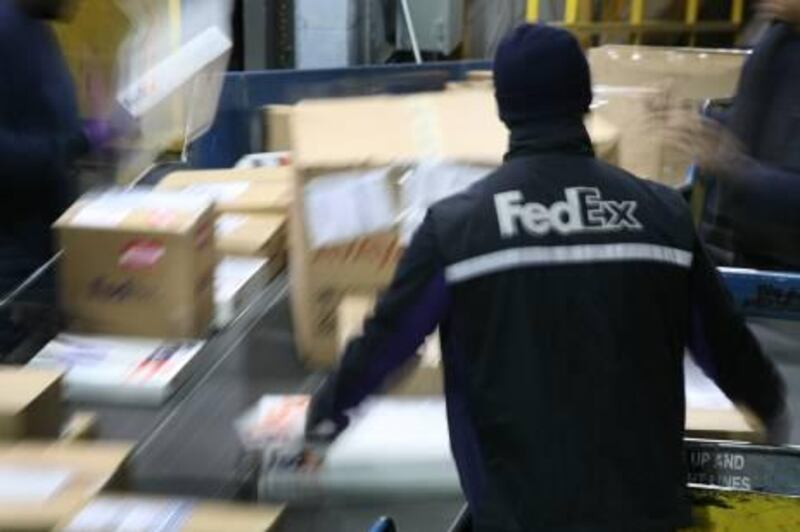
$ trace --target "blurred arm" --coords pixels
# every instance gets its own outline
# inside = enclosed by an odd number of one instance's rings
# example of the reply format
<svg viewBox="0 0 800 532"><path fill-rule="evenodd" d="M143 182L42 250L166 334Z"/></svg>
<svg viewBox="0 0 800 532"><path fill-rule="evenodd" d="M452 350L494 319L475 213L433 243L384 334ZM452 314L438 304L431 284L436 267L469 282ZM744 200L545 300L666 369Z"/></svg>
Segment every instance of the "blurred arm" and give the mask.
<svg viewBox="0 0 800 532"><path fill-rule="evenodd" d="M690 288L692 297L691 322L689 348L695 361L732 401L748 408L765 424L773 439L781 440L786 434L776 435L787 413L785 398L785 383L772 363L763 353L760 346L735 308L733 302L718 273L711 263L699 239L695 246L695 257L690 276Z"/></svg>
<svg viewBox="0 0 800 532"><path fill-rule="evenodd" d="M449 303L449 296L432 226L430 215L417 232L399 265L394 280L385 295L378 302L374 316L366 321L363 335L350 343L346 349L339 368L328 378L312 400L308 416L307 431L312 437L325 422L333 422L337 432L347 425L346 412L379 389L387 378L414 357L425 340L436 328L446 313Z"/></svg>

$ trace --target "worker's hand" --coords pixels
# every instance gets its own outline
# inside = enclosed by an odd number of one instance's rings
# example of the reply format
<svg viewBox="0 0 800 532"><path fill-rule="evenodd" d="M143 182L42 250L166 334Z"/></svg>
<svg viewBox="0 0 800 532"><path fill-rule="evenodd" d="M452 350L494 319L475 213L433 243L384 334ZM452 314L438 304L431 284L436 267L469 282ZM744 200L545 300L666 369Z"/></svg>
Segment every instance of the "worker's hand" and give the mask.
<svg viewBox="0 0 800 532"><path fill-rule="evenodd" d="M765 18L779 20L796 25L800 25L800 0L762 0L758 6L759 14Z"/></svg>
<svg viewBox="0 0 800 532"><path fill-rule="evenodd" d="M115 141L121 138L134 136L138 131L138 126L134 119L122 107L117 106L106 118L92 119L84 121L83 132L88 142L90 151L99 151L106 148Z"/></svg>
<svg viewBox="0 0 800 532"><path fill-rule="evenodd" d="M665 147L685 154L692 158L700 168L706 171L728 173L739 167L746 158L739 142L725 127L713 120L702 116L698 112L683 110L675 110L655 114L650 119L650 125L654 134L660 136Z"/></svg>

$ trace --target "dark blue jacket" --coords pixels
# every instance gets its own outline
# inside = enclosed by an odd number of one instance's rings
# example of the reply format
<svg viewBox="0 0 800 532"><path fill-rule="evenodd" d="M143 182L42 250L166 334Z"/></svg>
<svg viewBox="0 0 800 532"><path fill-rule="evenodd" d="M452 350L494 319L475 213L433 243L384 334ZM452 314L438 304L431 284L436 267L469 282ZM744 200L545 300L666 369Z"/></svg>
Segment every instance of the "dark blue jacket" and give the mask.
<svg viewBox="0 0 800 532"><path fill-rule="evenodd" d="M746 64L732 110L724 119L726 124L743 145L746 154L730 171L711 177L701 176L706 195L701 232L716 261L726 265L771 269L800 270L800 34L787 24L780 23L771 27Z"/></svg>
<svg viewBox="0 0 800 532"><path fill-rule="evenodd" d="M733 400L747 405L763 419L771 419L784 409L784 384L734 309L726 291L699 242L686 203L672 190L637 178L595 159L585 129L579 122L515 131L506 164L474 187L432 207L400 263L395 278L360 337L350 344L336 373L329 378L312 401L308 423L312 430L328 420L344 426L346 412L381 387L386 377L402 367L435 328L440 327L451 446L478 531L637 531L674 529L689 522L682 440L685 415L683 365L684 350L688 345L701 366Z"/></svg>
<svg viewBox="0 0 800 532"><path fill-rule="evenodd" d="M81 129L73 83L53 33L46 23L32 18L19 10L14 0L0 0L0 294L23 279L37 265L53 254L49 226L74 198L75 187L73 166L77 156L86 151L87 145Z"/></svg>

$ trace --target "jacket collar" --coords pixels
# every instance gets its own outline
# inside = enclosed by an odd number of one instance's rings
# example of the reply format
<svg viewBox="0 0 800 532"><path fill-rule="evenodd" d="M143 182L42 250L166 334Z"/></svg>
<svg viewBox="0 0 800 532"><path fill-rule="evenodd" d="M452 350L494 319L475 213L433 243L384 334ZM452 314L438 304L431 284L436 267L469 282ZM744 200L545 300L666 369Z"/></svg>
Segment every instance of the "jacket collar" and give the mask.
<svg viewBox="0 0 800 532"><path fill-rule="evenodd" d="M594 149L589 135L581 118L569 118L555 120L551 119L545 121L511 125L509 148L503 160L508 161L516 158L548 153L559 153L594 157Z"/></svg>

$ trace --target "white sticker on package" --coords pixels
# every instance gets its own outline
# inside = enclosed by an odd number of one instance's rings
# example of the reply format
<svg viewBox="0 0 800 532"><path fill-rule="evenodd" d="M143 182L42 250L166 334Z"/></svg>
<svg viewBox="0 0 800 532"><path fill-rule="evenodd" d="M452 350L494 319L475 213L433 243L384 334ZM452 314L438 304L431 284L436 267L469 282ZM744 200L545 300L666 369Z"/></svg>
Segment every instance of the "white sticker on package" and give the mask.
<svg viewBox="0 0 800 532"><path fill-rule="evenodd" d="M227 236L244 226L247 221L247 217L242 215L230 214L228 215L223 215L218 218L215 224L215 231L218 236Z"/></svg>
<svg viewBox="0 0 800 532"><path fill-rule="evenodd" d="M402 212L401 239L404 244L408 243L418 227L423 221L428 209L437 202L466 189L476 182L485 177L493 170L489 167L464 165L443 161L423 161L403 177L401 184Z"/></svg>
<svg viewBox="0 0 800 532"><path fill-rule="evenodd" d="M186 194L201 197L205 197L213 201L221 202L230 201L235 199L243 194L248 190L250 183L244 182L214 183L198 183L190 185L182 189L182 192Z"/></svg>
<svg viewBox="0 0 800 532"><path fill-rule="evenodd" d="M125 500L99 499L90 504L74 518L66 528L65 532L104 532L108 531L131 532L177 532L183 528L191 513L192 505L185 502L174 502L170 501L160 502L141 500Z"/></svg>
<svg viewBox="0 0 800 532"><path fill-rule="evenodd" d="M305 215L311 247L315 249L342 243L367 235L391 229L395 225L397 213L389 179L389 168L371 171L336 174L315 180L305 187Z"/></svg>
<svg viewBox="0 0 800 532"><path fill-rule="evenodd" d="M20 503L25 504L42 503L52 498L63 489L72 476L72 472L67 470L21 467L13 467L1 466L0 471L0 504Z"/></svg>

